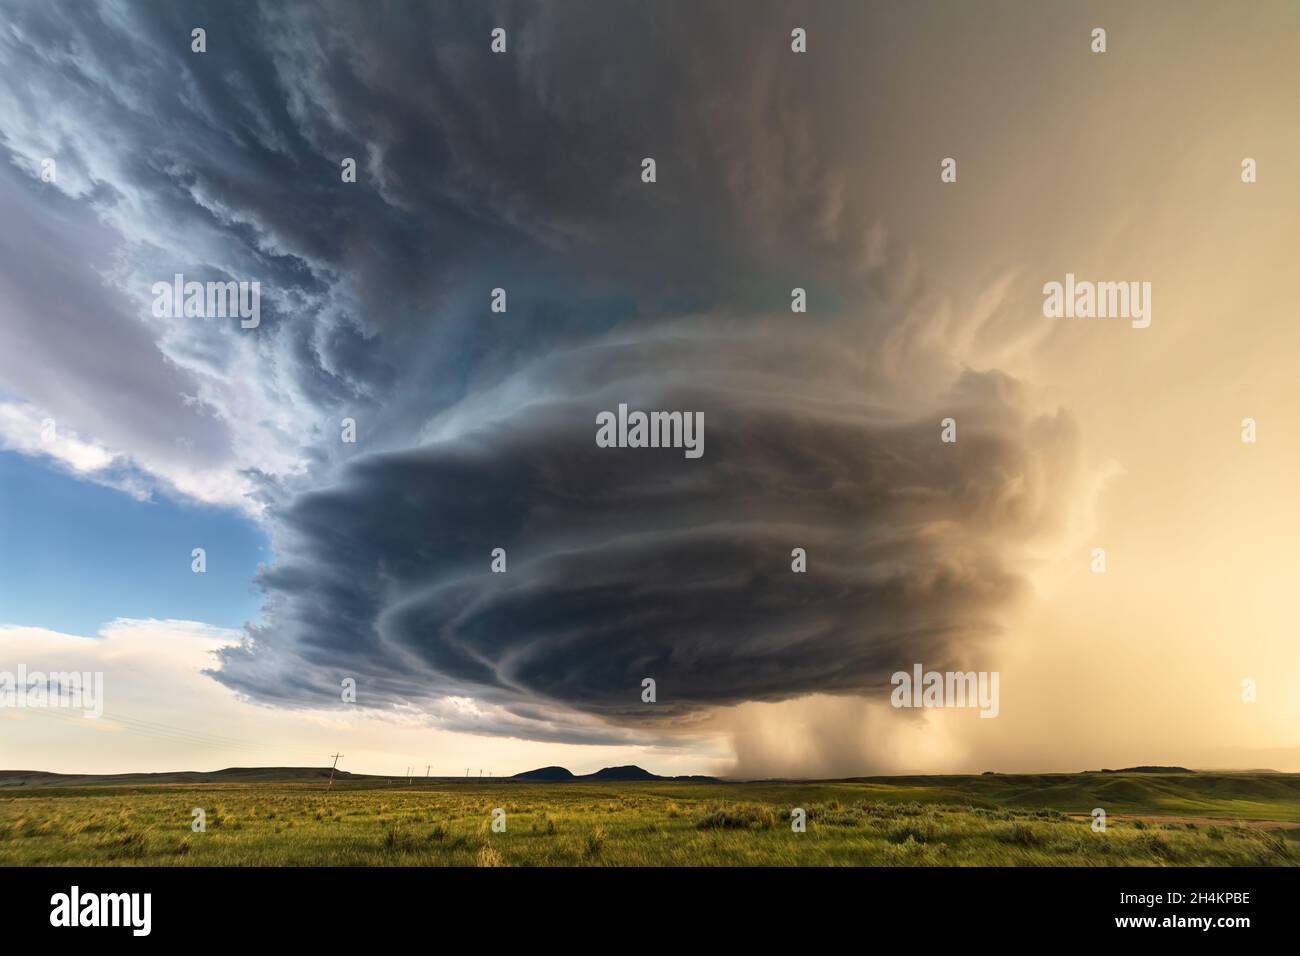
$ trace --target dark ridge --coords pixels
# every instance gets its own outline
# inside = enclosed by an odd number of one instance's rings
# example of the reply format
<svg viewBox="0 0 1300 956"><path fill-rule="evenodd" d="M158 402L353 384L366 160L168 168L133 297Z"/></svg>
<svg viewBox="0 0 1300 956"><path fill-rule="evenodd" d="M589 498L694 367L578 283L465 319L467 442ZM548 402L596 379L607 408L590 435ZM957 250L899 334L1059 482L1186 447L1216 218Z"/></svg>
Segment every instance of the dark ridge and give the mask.
<svg viewBox="0 0 1300 956"><path fill-rule="evenodd" d="M557 766L550 766L514 775L512 779L530 781L561 782L575 779L574 774L566 768Z"/></svg>
<svg viewBox="0 0 1300 956"><path fill-rule="evenodd" d="M1109 769L1102 769L1099 773L1193 773L1197 772L1187 768L1172 766L1144 766L1146 765L1115 770Z"/></svg>
<svg viewBox="0 0 1300 956"><path fill-rule="evenodd" d="M326 780L330 777L331 767L276 767L242 768L237 767L208 772L186 771L146 773L100 774L66 774L38 771L14 770L0 770L0 789L58 787L127 785L280 782ZM336 781L359 777L346 771L336 770L333 777Z"/></svg>
<svg viewBox="0 0 1300 956"><path fill-rule="evenodd" d="M659 776L634 765L605 768L590 774L576 776L564 767L547 767L515 775L509 779L525 781L560 782L578 781L603 782L670 781L681 782L720 782L718 778L701 775L677 776Z"/></svg>
<svg viewBox="0 0 1300 956"><path fill-rule="evenodd" d="M619 767L605 768L585 776L581 779L596 781L644 781L665 779L634 765L628 765Z"/></svg>

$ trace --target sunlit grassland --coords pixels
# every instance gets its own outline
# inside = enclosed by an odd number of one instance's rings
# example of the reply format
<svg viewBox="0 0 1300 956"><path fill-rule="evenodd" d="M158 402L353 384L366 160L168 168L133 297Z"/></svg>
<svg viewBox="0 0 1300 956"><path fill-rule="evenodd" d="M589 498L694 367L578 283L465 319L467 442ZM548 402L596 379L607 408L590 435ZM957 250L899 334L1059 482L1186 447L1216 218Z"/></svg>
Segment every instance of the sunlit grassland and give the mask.
<svg viewBox="0 0 1300 956"><path fill-rule="evenodd" d="M457 866L944 865L1294 865L1300 858L1300 830L1267 829L1245 824L1246 820L1300 821L1300 789L1291 775L1226 775L1169 777L1098 776L920 778L826 783L626 783L558 784L427 781L413 786L351 781L329 792L318 784L174 785L0 792L0 865L453 865ZM1086 816L1095 805L1108 808L1107 832L1094 833ZM1139 820L1140 815L1215 817L1215 822ZM791 832L791 809L807 811L807 832ZM505 810L506 832L491 831L492 810ZM206 813L206 832L191 832L194 808Z"/></svg>

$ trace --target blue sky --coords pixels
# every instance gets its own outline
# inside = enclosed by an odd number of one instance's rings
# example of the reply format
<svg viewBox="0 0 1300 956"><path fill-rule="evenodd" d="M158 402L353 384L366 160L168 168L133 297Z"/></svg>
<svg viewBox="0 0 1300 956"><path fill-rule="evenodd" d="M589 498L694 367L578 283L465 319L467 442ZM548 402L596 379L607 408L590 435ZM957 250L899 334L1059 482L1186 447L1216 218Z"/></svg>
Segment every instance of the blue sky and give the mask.
<svg viewBox="0 0 1300 956"><path fill-rule="evenodd" d="M69 633L93 635L101 625L118 617L194 620L234 629L255 616L261 601L253 583L259 561L269 560L268 540L252 521L235 511L214 506L181 504L159 496L143 502L119 491L74 477L38 458L0 451L0 580L0 622L43 627ZM197 574L191 570L191 550L197 546L207 549L207 573Z"/></svg>

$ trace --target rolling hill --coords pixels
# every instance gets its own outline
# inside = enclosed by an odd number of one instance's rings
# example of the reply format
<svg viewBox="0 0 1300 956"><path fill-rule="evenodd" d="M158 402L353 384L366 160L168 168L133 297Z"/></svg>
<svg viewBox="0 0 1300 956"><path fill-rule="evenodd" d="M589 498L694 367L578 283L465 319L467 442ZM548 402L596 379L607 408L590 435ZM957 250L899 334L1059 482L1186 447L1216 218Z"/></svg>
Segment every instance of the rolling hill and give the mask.
<svg viewBox="0 0 1300 956"><path fill-rule="evenodd" d="M257 768L229 768L208 772L187 771L148 773L100 774L64 774L39 771L15 770L0 770L0 791L25 788L123 786L183 784L216 784L310 782L329 780L330 767L262 767ZM364 775L351 774L337 769L334 774L335 781L365 779Z"/></svg>
<svg viewBox="0 0 1300 956"><path fill-rule="evenodd" d="M604 768L587 775L575 775L566 768L554 766L542 768L514 775L511 779L523 781L540 782L568 782L581 781L586 782L695 781L716 783L721 782L718 778L706 776L659 776L634 765Z"/></svg>

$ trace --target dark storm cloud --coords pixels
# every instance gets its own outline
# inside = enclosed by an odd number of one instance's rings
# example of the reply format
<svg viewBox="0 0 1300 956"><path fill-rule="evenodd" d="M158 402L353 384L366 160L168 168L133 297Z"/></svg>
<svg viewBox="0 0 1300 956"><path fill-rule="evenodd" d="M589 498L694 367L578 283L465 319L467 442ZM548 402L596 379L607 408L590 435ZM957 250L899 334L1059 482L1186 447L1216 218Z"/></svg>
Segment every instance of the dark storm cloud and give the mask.
<svg viewBox="0 0 1300 956"><path fill-rule="evenodd" d="M555 740L621 739L621 726L650 715L685 722L713 704L876 689L896 666L960 660L1021 588L1016 547L1055 526L1072 471L1073 430L1000 372L970 372L948 350L925 274L879 221L898 184L870 171L898 167L872 140L889 137L888 117L845 91L845 77L888 41L857 4L814 4L797 12L821 50L816 58L790 54L788 4L340 4L62 4L19 6L0 38L9 65L0 89L5 148L28 174L43 155L60 156L63 194L116 240L109 286L141 309L80 330L87 354L127 333L135 359L123 388L92 368L82 383L140 466L178 481L150 428L128 409L143 402L206 421L199 479L223 468L262 498L278 557L261 575L267 606L245 645L226 654L218 678L259 700L306 707L336 701L340 677L357 677L359 703L413 705L452 726ZM174 271L261 280L265 320L255 335L204 323L148 324L143 289ZM595 415L618 406L704 412L706 455L596 448ZM12 242L10 274L46 265ZM809 289L811 314L788 316L791 286ZM959 444L939 444L939 418L959 418ZM639 704L641 678L659 680L659 705ZM490 30L509 29L509 55L488 52ZM358 420L358 445L337 441L342 416ZM487 572L493 547L508 549L509 573ZM489 291L508 289L509 313L488 312ZM808 549L809 573L790 573L791 548ZM189 52L190 29L207 29L207 54ZM358 183L340 183L342 158L358 160ZM640 183L640 162L655 157L659 182ZM4 384L22 383L19 367L0 367ZM66 330L32 325L51 342ZM70 273L87 258L71 247Z"/></svg>
<svg viewBox="0 0 1300 956"><path fill-rule="evenodd" d="M401 447L409 424L461 396L470 375L502 373L521 358L597 333L622 319L644 325L681 309L752 307L792 275L807 284L832 276L861 256L869 218L848 198L834 151L835 118L811 106L834 89L842 55L792 63L783 8L750 4L743 11L597 3L558 6L419 4L381 9L355 4L103 4L20 5L4 34L3 136L15 162L31 174L43 156L58 157L60 185L123 236L114 280L143 316L150 284L179 270L201 278L257 278L266 295L266 328L255 338L190 323L151 329L160 353L190 375L185 388L236 436L213 435L208 458L258 468L257 451L314 459L339 415L367 413L373 435ZM133 391L176 387L174 367L143 368L149 351L141 348ZM485 323L486 292L508 286L513 300L509 322ZM128 319L85 328L89 352L133 323ZM510 29L510 56L488 53L487 34L498 22ZM645 155L660 162L660 183L648 190L638 179ZM344 156L360 164L357 184L339 182ZM206 29L208 53L190 52L190 29ZM81 270L89 257L70 249L65 271ZM12 274L27 273L18 254Z"/></svg>
<svg viewBox="0 0 1300 956"><path fill-rule="evenodd" d="M939 443L939 413L909 419L870 403L854 384L875 365L870 354L855 349L853 323L816 331L783 319L718 338L685 334L704 319L676 325L677 337L600 342L540 361L515 387L538 400L480 416L451 414L453 433L411 450L365 458L346 471L339 486L301 496L277 516L283 530L280 559L262 580L278 603L272 629L254 636L273 645L294 634L298 655L341 672L380 669L395 699L410 702L455 688L489 701L539 700L624 722L682 716L709 705L779 699L811 692L878 692L900 666L961 663L996 631L996 615L1021 588L1006 549L1051 528L1071 467L1031 453L1026 443L1069 446L1074 437L1068 420L1034 413L1015 383L996 373L961 376L945 400L965 429L957 445ZM692 461L678 449L607 449L594 444L596 414L623 401L635 407L703 410L706 453ZM254 645L229 653L222 677L237 686L267 678ZM658 681L659 704L649 709L639 699L643 677ZM490 551L506 548L508 573L490 573ZM791 549L809 553L809 573L791 573ZM297 698L299 689L261 686L271 696ZM821 370L817 380L800 378L801 359ZM565 383L544 398L543 383Z"/></svg>
<svg viewBox="0 0 1300 956"><path fill-rule="evenodd" d="M800 99L831 88L833 65L791 66L780 8L749 5L739 23L735 11L594 3L558 6L417 4L376 9L360 4L56 4L19 5L4 33L3 136L13 160L32 176L42 156L58 158L61 188L122 236L113 280L144 317L150 284L179 270L201 278L255 278L264 285L266 326L255 339L191 323L150 329L161 354L189 375L183 386L236 436L211 435L208 459L265 468L257 453L318 457L327 421L368 412L372 434L400 447L409 424L460 396L470 375L504 371L517 360L631 319L643 325L677 309L744 305L754 298L756 263L812 280L856 244L830 241L867 225L845 210ZM146 367L150 350L141 347L128 402L152 387L177 391L175 366ZM487 289L510 288L510 323L484 324ZM90 324L81 334L90 352L134 322ZM510 56L487 52L488 31L500 22L510 30ZM80 249L70 248L64 270L99 284ZM662 184L649 190L639 182L640 160L656 156ZM340 183L340 160L358 161L358 183ZM206 29L208 52L190 52L190 30ZM13 276L28 274L20 252L11 263ZM106 414L119 403L105 381Z"/></svg>

